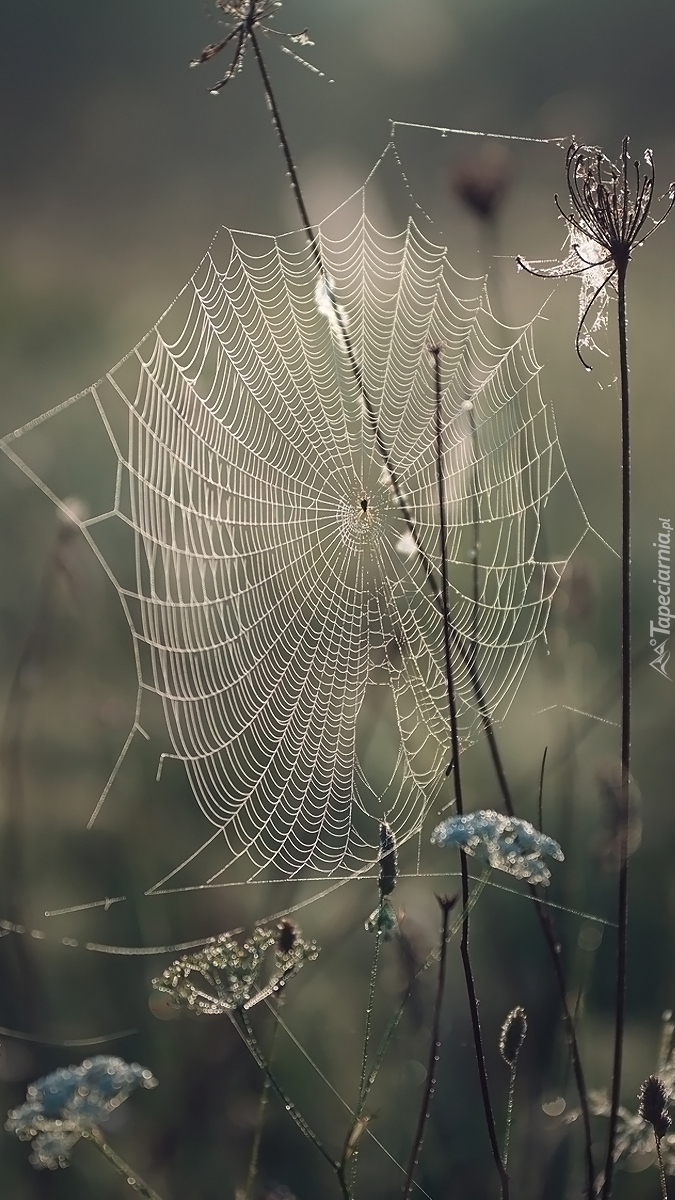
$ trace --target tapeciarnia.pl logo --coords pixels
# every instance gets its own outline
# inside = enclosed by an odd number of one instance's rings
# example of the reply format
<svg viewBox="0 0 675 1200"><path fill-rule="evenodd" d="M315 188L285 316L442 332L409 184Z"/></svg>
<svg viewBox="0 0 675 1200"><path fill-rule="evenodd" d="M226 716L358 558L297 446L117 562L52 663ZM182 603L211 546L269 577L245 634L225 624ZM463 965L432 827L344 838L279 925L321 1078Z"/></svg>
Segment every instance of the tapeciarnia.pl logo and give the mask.
<svg viewBox="0 0 675 1200"><path fill-rule="evenodd" d="M654 651L654 656L649 665L667 679L671 679L666 670L670 655L667 645L670 635L670 623L675 617L670 611L671 595L671 544L672 526L669 518L659 518L661 528L658 534L658 540L653 544L657 552L657 577L653 581L658 587L658 616L656 621L650 621L650 645Z"/></svg>

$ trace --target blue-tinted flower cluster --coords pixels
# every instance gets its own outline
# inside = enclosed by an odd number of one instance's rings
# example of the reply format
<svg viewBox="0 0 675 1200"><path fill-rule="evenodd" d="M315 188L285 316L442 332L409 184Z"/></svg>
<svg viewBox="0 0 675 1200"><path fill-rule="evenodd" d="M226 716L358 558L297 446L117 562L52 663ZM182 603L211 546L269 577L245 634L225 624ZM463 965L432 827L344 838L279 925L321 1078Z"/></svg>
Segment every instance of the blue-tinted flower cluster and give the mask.
<svg viewBox="0 0 675 1200"><path fill-rule="evenodd" d="M97 1127L138 1087L153 1088L158 1083L150 1071L136 1063L128 1064L119 1057L101 1055L84 1061L79 1065L62 1068L28 1086L25 1104L9 1113L5 1128L23 1140L32 1142L33 1153L30 1160L34 1166L53 1169L68 1166L71 1150L77 1141Z"/></svg>
<svg viewBox="0 0 675 1200"><path fill-rule="evenodd" d="M540 832L526 820L503 815L491 810L481 810L465 815L452 817L440 824L432 833L431 841L440 846L454 846L515 877L536 884L547 885L550 881L550 872L542 856L547 855L559 861L565 859L560 845L553 839Z"/></svg>

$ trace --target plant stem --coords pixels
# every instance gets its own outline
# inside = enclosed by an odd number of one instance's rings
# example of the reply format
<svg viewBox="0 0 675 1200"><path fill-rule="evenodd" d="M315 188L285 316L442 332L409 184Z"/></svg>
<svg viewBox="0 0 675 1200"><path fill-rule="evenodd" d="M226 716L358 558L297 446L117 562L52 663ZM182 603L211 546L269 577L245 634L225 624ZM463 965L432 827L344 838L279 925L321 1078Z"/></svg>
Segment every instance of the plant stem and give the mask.
<svg viewBox="0 0 675 1200"><path fill-rule="evenodd" d="M668 1200L667 1189L663 1157L661 1147L661 1139L655 1134L655 1140L659 1170L662 1200Z"/></svg>
<svg viewBox="0 0 675 1200"><path fill-rule="evenodd" d="M366 1075L371 1032L374 996L382 937L381 931L377 929L370 976L368 999L366 1013L358 1098L351 1129L347 1139L349 1141L359 1122L363 1112L368 1092ZM354 1149L351 1159L350 1183L353 1191L355 1185L358 1156L358 1144Z"/></svg>
<svg viewBox="0 0 675 1200"><path fill-rule="evenodd" d="M474 414L473 403L469 410L469 421L471 434L472 454L472 513L473 535L472 560L472 600L473 604L472 617L472 665L477 671L478 649L479 613L479 598L480 594L479 579L480 523L480 514L478 498L478 488L479 484L478 469L479 444L477 427Z"/></svg>
<svg viewBox="0 0 675 1200"><path fill-rule="evenodd" d="M460 753L449 624L448 576L446 542L445 494L443 464L441 358L441 347L433 347L431 351L434 363L436 456L440 536L441 580L444 650L450 724L451 751L457 813L461 816L464 812L461 778ZM461 953L472 1025L476 1058L486 1124L495 1164L500 1177L502 1200L509 1199L509 1179L501 1158L490 1094L483 1048L477 998L470 956L469 941L469 907L470 888L466 854L460 850L460 862L463 914Z"/></svg>
<svg viewBox="0 0 675 1200"><path fill-rule="evenodd" d="M412 992L408 989L390 1020L382 1039L366 1082L364 1101L375 1081L404 1012L406 1004ZM474 907L488 881L490 871L486 870L481 880L479 880L476 887L472 889L468 907L469 911ZM438 951L432 951L416 973L415 978L431 967L438 957ZM450 930L449 937L451 939L463 923L464 908Z"/></svg>
<svg viewBox="0 0 675 1200"><path fill-rule="evenodd" d="M251 1154L243 1196L245 1200L251 1200L252 1188L257 1173L261 1143L271 1085L266 1075L264 1082L259 1105ZM268 1061L271 1065L278 1028L275 1009L273 1009L274 1022L268 1055Z"/></svg>
<svg viewBox="0 0 675 1200"><path fill-rule="evenodd" d="M376 939L370 978L368 999L362 1056L358 1101L356 1112L356 1118L360 1117L362 1112L366 1094L366 1072L371 1030L374 995L382 936L379 928L376 932Z"/></svg>
<svg viewBox="0 0 675 1200"><path fill-rule="evenodd" d="M608 1200L611 1194L622 1075L623 1043L625 1028L625 1009L628 903L628 836L631 730L631 517L630 503L631 495L630 415L626 304L626 276L628 263L627 259L617 267L618 322L620 365L622 453L622 563L621 572L622 594L621 681L621 801L620 824L620 862L618 884L618 917L614 1051L610 1118L607 1155L602 1197Z"/></svg>
<svg viewBox="0 0 675 1200"><path fill-rule="evenodd" d="M333 1170L338 1180L343 1200L351 1200L341 1164L333 1159L293 1102L288 1096L273 1074L256 1038L245 1009L238 1009L236 1015L230 1013L230 1019L258 1065L265 1075L272 1089L280 1100L298 1128L315 1147Z"/></svg>
<svg viewBox="0 0 675 1200"><path fill-rule="evenodd" d="M504 1168L508 1167L508 1149L510 1138L510 1122L513 1116L513 1094L515 1091L515 1061L510 1071L508 1086L507 1121L506 1133L504 1133L504 1149L503 1158Z"/></svg>
<svg viewBox="0 0 675 1200"><path fill-rule="evenodd" d="M543 753L540 774L538 797L538 827L540 832L543 832L543 788L546 762L548 751L548 746L546 746Z"/></svg>
<svg viewBox="0 0 675 1200"><path fill-rule="evenodd" d="M161 1200L159 1194L144 1181L133 1168L128 1165L107 1143L103 1134L97 1127L92 1127L87 1136L101 1153L126 1180L129 1187L148 1200Z"/></svg>
<svg viewBox="0 0 675 1200"><path fill-rule="evenodd" d="M417 1165L436 1081L436 1073L440 1047L440 1023L445 984L446 972L449 916L457 897L451 899L446 896L438 899L442 912L442 922L440 946L438 981L435 1000L425 1087L415 1135L411 1151L403 1193L403 1200L408 1200L412 1189L414 1172Z"/></svg>

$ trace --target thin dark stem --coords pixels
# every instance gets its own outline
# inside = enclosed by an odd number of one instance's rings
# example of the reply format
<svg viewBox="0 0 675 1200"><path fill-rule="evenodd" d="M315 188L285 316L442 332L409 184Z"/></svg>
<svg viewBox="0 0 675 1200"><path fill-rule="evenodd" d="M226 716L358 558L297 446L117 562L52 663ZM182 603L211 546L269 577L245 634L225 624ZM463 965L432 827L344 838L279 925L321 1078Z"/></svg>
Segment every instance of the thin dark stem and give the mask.
<svg viewBox="0 0 675 1200"><path fill-rule="evenodd" d="M507 1106L507 1114L504 1144L503 1159L504 1167L508 1168L508 1160L514 1101L515 1085L517 1070L517 1056L510 1070L509 1088Z"/></svg>
<svg viewBox="0 0 675 1200"><path fill-rule="evenodd" d="M589 1101L573 1017L568 1003L566 982L560 956L561 950L550 913L540 898L536 887L528 882L528 888L534 901L534 908L545 942L551 963L558 994L563 1024L580 1106L584 1136L584 1150L586 1170L586 1191L589 1199L595 1196L595 1167L592 1150L592 1138ZM491 723L487 729L488 743L507 812L511 816L516 815L510 792L499 755Z"/></svg>
<svg viewBox="0 0 675 1200"><path fill-rule="evenodd" d="M657 1154L662 1200L668 1200L667 1188L663 1158L661 1147L661 1139L655 1134L655 1142Z"/></svg>
<svg viewBox="0 0 675 1200"><path fill-rule="evenodd" d="M382 937L381 931L377 930L371 970L362 1055L358 1102L355 1116L355 1120L361 1116L366 1095L366 1073L370 1041L375 988Z"/></svg>
<svg viewBox="0 0 675 1200"><path fill-rule="evenodd" d="M241 1008L237 1013L237 1018L231 1013L231 1020L258 1065L265 1075L272 1089L280 1100L298 1128L303 1134L316 1148L335 1173L339 1183L343 1200L351 1200L340 1164L334 1160L275 1077L258 1043L246 1012Z"/></svg>
<svg viewBox="0 0 675 1200"><path fill-rule="evenodd" d="M479 614L479 598L480 594L479 577L480 525L480 514L478 496L478 487L479 483L478 468L479 445L477 428L472 404L469 410L469 420L471 433L472 453L472 515L473 535L472 558L472 665L477 671L478 648Z"/></svg>
<svg viewBox="0 0 675 1200"><path fill-rule="evenodd" d="M434 362L436 454L440 535L443 626L445 663L450 724L451 752L454 765L453 774L457 813L462 816L464 810L461 779L460 754L449 621L448 575L446 545L447 539L443 461L441 359L440 347L434 347L431 351ZM509 1180L500 1152L486 1069L475 984L470 956L469 941L469 909L470 887L466 854L460 850L460 865L463 911L461 953L472 1025L476 1058L486 1124L495 1165L500 1176L502 1200L509 1199Z"/></svg>
<svg viewBox="0 0 675 1200"><path fill-rule="evenodd" d="M538 797L538 828L541 833L543 830L543 788L546 762L548 751L548 746L546 746L543 753L540 774Z"/></svg>
<svg viewBox="0 0 675 1200"><path fill-rule="evenodd" d="M617 276L621 398L622 460L622 570L621 715L621 776L620 859L618 886L618 915L614 1049L611 1103L607 1155L602 1200L609 1200L612 1189L614 1161L621 1087L625 1015L628 903L628 823L630 772L631 726L631 537L630 417L626 303L626 263L619 266Z"/></svg>
<svg viewBox="0 0 675 1200"><path fill-rule="evenodd" d="M408 1200L412 1189L414 1172L417 1165L422 1145L426 1123L429 1115L431 1102L435 1087L437 1066L440 1047L440 1023L445 986L446 975L449 915L457 898L446 897L438 898L442 913L442 922L439 961L439 969L433 1017L425 1086L403 1191L403 1200Z"/></svg>
<svg viewBox="0 0 675 1200"><path fill-rule="evenodd" d="M340 307L330 292L335 317L353 376L361 395L371 430L383 463L389 475L399 510L415 545L417 559L437 607L443 616L445 640L450 639L453 649L459 656L468 674L485 734L492 763L507 813L513 817L515 812L489 709L471 646L466 647L443 606L441 591L432 562L422 545L417 527L406 503L393 461L383 438L373 403L366 387ZM567 1004L567 989L559 958L559 947L548 916L537 903L535 907L552 963L560 1000L562 1015L581 1108L586 1146L586 1156L589 1185L589 1196L593 1194L594 1169L591 1148L590 1118L587 1095L574 1026ZM251 30L251 38L272 118L284 156L293 191L318 272L325 278L325 270L318 237L311 224L271 84L255 35Z"/></svg>
<svg viewBox="0 0 675 1200"><path fill-rule="evenodd" d="M269 1078L265 1077L257 1114L254 1137L244 1191L243 1200L251 1200L253 1192L253 1185L257 1174L261 1144L271 1086ZM279 1026L276 1017L276 1013L272 1013L275 1018L269 1048L267 1060L271 1066L276 1039Z"/></svg>
<svg viewBox="0 0 675 1200"><path fill-rule="evenodd" d="M87 1135L99 1151L125 1179L129 1186L146 1200L161 1200L159 1194L139 1176L137 1172L132 1168L108 1145L102 1132L97 1127L93 1127Z"/></svg>
<svg viewBox="0 0 675 1200"><path fill-rule="evenodd" d="M321 274L325 275L323 261L319 246L319 239L311 224L289 145L269 77L254 30L252 27L249 34L260 72L273 123L284 155L293 193L301 215L303 227L307 234L317 268Z"/></svg>
<svg viewBox="0 0 675 1200"><path fill-rule="evenodd" d="M368 1093L367 1078L367 1067L370 1045L375 990L382 938L382 932L377 929L370 976L363 1045L360 1076L358 1099L348 1140L352 1137L359 1123L363 1113ZM351 1189L355 1187L358 1158L358 1142L351 1157L350 1171Z"/></svg>

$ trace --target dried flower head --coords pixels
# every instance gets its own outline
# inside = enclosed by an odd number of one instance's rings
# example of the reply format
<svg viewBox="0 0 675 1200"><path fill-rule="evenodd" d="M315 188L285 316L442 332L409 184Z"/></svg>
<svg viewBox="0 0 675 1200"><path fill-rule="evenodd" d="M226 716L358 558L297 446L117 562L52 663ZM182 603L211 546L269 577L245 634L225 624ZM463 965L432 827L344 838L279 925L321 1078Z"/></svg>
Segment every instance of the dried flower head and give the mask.
<svg viewBox="0 0 675 1200"><path fill-rule="evenodd" d="M431 842L443 847L454 846L468 854L474 855L494 868L531 883L547 885L550 881L550 871L542 859L545 854L563 862L564 856L560 846L555 840L543 834L527 821L488 810L481 810L473 813L447 819L432 832Z"/></svg>
<svg viewBox="0 0 675 1200"><path fill-rule="evenodd" d="M575 275L582 278L579 322L576 339L576 350L583 364L589 369L581 353L580 346L589 343L595 330L606 323L607 286L617 274L625 274L633 249L643 244L663 222L675 203L675 185L670 185L668 205L659 219L652 219L650 213L654 195L655 175L652 152L644 151L643 162L629 160L629 138L624 138L619 162L614 163L597 148L571 145L567 153L566 170L571 212L564 211L556 194L555 203L568 228L571 252L565 260L549 269L537 269L519 255L518 264L530 273L547 278ZM587 319L597 301L601 304L600 317L587 329Z"/></svg>
<svg viewBox="0 0 675 1200"><path fill-rule="evenodd" d="M9 1113L5 1128L23 1140L31 1140L33 1152L30 1161L35 1167L52 1169L68 1166L71 1151L78 1140L91 1134L137 1087L152 1088L158 1084L150 1071L136 1063L128 1064L119 1057L101 1055L84 1061L79 1065L62 1068L28 1086L25 1104Z"/></svg>
<svg viewBox="0 0 675 1200"><path fill-rule="evenodd" d="M517 1006L508 1014L501 1031L499 1046L500 1053L503 1059L512 1070L515 1066L518 1056L527 1033L527 1018L524 1008Z"/></svg>
<svg viewBox="0 0 675 1200"><path fill-rule="evenodd" d="M613 1153L614 1161L633 1170L640 1170L649 1163L656 1161L655 1144L656 1139L666 1175L675 1175L675 1135L671 1131L671 1121L668 1111L670 1090L661 1077L654 1075L646 1079L640 1090L638 1112L634 1113L620 1105L618 1111L617 1135ZM609 1117L611 1112L611 1102L606 1092L591 1089L588 1094L590 1111L596 1116ZM580 1109L568 1110L564 1118L566 1125L580 1119Z"/></svg>
<svg viewBox="0 0 675 1200"><path fill-rule="evenodd" d="M277 925L277 948L283 954L289 954L292 950L299 933L297 926L286 918Z"/></svg>
<svg viewBox="0 0 675 1200"><path fill-rule="evenodd" d="M235 22L233 27L221 41L207 45L201 53L189 65L194 68L209 61L234 41L235 45L234 56L225 74L211 89L211 93L215 95L242 69L245 53L250 40L256 49L255 30L260 29L263 33L276 35L298 45L313 45L307 34L307 30L292 34L276 30L268 24L282 4L282 0L216 0L217 7Z"/></svg>
<svg viewBox="0 0 675 1200"><path fill-rule="evenodd" d="M668 1132L672 1123L668 1111L669 1093L663 1081L656 1075L651 1075L642 1083L639 1095L639 1114L642 1119L653 1126L655 1137L660 1141Z"/></svg>
<svg viewBox="0 0 675 1200"><path fill-rule="evenodd" d="M241 1009L248 1009L270 996L278 994L307 961L313 961L318 955L316 944L303 939L297 926L286 920L274 931L264 926L257 926L248 940L241 945L229 934L223 934L202 950L175 960L153 983L155 990L168 994L177 1005L199 1015L216 1015ZM265 984L261 978L268 951L274 946L273 971Z"/></svg>

